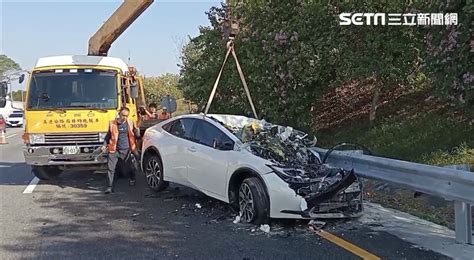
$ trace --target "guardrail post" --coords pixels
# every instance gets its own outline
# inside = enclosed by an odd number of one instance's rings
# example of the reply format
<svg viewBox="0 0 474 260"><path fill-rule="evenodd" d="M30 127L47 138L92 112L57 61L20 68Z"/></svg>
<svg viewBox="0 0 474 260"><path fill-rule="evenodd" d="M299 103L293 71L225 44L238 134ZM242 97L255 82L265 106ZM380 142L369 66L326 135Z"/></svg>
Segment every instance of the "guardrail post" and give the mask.
<svg viewBox="0 0 474 260"><path fill-rule="evenodd" d="M472 215L472 206L468 203L457 201L455 201L455 226L456 242L464 244L473 244L473 236ZM451 165L449 166L444 166L447 168L452 168L460 170L464 170L469 171L470 169L469 165Z"/></svg>
<svg viewBox="0 0 474 260"><path fill-rule="evenodd" d="M455 201L455 226L456 242L466 244L473 244L472 232L472 214L471 205L467 203L463 202Z"/></svg>

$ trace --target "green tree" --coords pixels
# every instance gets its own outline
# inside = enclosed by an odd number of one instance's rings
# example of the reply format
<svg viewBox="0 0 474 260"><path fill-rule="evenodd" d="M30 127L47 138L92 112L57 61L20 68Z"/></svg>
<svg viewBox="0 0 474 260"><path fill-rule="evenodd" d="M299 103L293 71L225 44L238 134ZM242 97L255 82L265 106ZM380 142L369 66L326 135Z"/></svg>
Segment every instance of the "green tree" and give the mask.
<svg viewBox="0 0 474 260"><path fill-rule="evenodd" d="M436 94L440 97L449 100L454 104L473 107L474 105L474 45L473 41L474 37L474 1L470 0L459 0L455 1L430 1L425 4L421 5L420 10L428 10L425 12L448 13L456 13L458 25L425 27L420 32L420 38L425 39L426 44L423 49L425 58L424 63L426 72L429 76L431 84Z"/></svg>
<svg viewBox="0 0 474 260"><path fill-rule="evenodd" d="M275 122L305 127L309 125L311 107L331 83L335 72L335 66L340 58L337 52L329 52L340 44L332 39L337 37L338 30L331 30L337 26L337 21L333 18L334 12L329 4L299 1L295 4L279 1L272 2L264 1L254 1L237 5L233 12L239 15L241 30L235 44L236 50L259 114L266 118ZM200 27L200 35L192 39L184 48L181 69L181 84L186 98L193 100L202 108L206 103L222 63L226 48L225 42L222 38L219 21L224 18L225 8L215 7L208 12L211 27ZM251 115L251 110L232 59L225 68L211 111ZM317 23L324 26L311 26Z"/></svg>
<svg viewBox="0 0 474 260"><path fill-rule="evenodd" d="M184 46L182 52L182 64L180 64L181 72L180 70L181 77L179 83L180 88L183 92L185 98L193 101L201 108L205 105L220 67L223 60L223 54L225 51L225 43L221 40L217 22L210 13L209 18L214 27L200 27L200 35L195 38L191 39L189 43ZM210 12L212 13L218 8L215 8ZM225 78L221 82L221 89ZM219 92L216 98L220 99ZM226 72L224 76L228 76Z"/></svg>
<svg viewBox="0 0 474 260"><path fill-rule="evenodd" d="M9 77L8 73L14 71L18 70L21 70L21 68L18 63L17 63L8 57L8 56L1 54L0 57L0 81L7 80Z"/></svg>
<svg viewBox="0 0 474 260"><path fill-rule="evenodd" d="M167 95L171 95L177 99L183 98L182 90L178 87L179 75L169 73L156 77L149 77L144 79L145 96L148 103L156 102L158 105L161 99L161 98Z"/></svg>
<svg viewBox="0 0 474 260"><path fill-rule="evenodd" d="M239 18L241 30L235 41L236 51L246 77L259 114L271 121L303 128L309 127L312 119L310 111L333 87L355 80L373 86L372 103L369 119L373 123L376 117L379 96L392 87L407 86L428 77L437 92L457 93L457 100L465 100L474 80L472 49L469 45L473 33L468 28L472 21L472 0L442 1L445 5L440 5L438 1L377 1L373 0L351 1L256 1L233 1L232 13ZM180 86L185 97L197 103L201 108L205 106L226 52L225 42L222 38L220 25L225 13L225 7L213 7L207 12L211 26L200 28L200 34L183 47ZM455 29L436 26L425 28L421 26L340 26L338 17L340 13L357 11L391 13L421 13L457 12L460 16L460 26ZM252 115L233 61L229 61L225 68L211 111ZM440 44L433 44L433 48L441 48L443 55L436 55L425 52L424 35L429 31Z"/></svg>
<svg viewBox="0 0 474 260"><path fill-rule="evenodd" d="M418 28L413 26L340 26L341 34L339 40L344 47L340 50L343 58L341 63L337 64L338 70L338 77L342 82L350 80L357 80L365 84L369 84L373 86L373 94L371 107L369 115L370 124L373 124L376 118L376 113L380 95L385 90L400 85L407 85L417 72L418 65L420 58L420 41L415 33ZM339 12L354 12L354 10L364 10L364 12L381 13L411 13L410 4L393 1L384 2L367 0L365 1L349 1L342 4L338 5Z"/></svg>

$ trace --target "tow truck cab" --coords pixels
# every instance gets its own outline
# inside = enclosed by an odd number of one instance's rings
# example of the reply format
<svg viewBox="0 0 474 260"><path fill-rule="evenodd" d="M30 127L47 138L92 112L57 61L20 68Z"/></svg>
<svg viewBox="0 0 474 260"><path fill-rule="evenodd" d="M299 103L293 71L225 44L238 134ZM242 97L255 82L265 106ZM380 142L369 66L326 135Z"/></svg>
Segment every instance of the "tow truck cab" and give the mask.
<svg viewBox="0 0 474 260"><path fill-rule="evenodd" d="M40 58L31 73L27 88L27 95L24 115L25 121L25 131L23 138L26 145L24 149L24 155L26 163L32 166L33 173L40 179L53 179L63 170L67 168L96 169L104 168L106 163L104 158L97 157L94 152L103 144L110 121L116 118L119 109L124 106L130 109L130 119L140 124L140 117L137 112L139 106L144 105L143 81L133 68L127 66L121 59L112 57L71 55Z"/></svg>

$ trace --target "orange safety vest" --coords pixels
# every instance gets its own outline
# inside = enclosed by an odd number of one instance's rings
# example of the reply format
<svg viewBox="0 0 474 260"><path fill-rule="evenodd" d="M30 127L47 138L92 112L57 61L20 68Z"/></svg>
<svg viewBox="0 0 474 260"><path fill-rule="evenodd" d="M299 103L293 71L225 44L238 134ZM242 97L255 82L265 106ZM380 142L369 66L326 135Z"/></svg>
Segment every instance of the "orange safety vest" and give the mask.
<svg viewBox="0 0 474 260"><path fill-rule="evenodd" d="M108 146L108 149L110 153L116 152L116 147L118 139L119 134L117 122L116 120L112 120L109 125L109 129L111 134L110 139ZM128 128L128 137L131 151L136 151L137 145L136 139L134 134L133 131L136 127L137 128L132 120L128 119L127 118Z"/></svg>

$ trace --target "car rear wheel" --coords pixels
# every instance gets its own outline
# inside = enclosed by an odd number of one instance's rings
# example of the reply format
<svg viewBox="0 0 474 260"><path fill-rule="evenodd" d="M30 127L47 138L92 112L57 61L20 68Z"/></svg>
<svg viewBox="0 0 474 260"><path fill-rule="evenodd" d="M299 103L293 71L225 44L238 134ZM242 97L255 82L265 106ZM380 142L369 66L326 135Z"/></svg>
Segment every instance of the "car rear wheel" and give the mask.
<svg viewBox="0 0 474 260"><path fill-rule="evenodd" d="M241 218L241 222L248 223L260 224L268 222L269 203L267 195L263 185L259 178L255 177L251 177L244 180L240 186L239 191L239 206Z"/></svg>
<svg viewBox="0 0 474 260"><path fill-rule="evenodd" d="M33 174L38 178L42 180L53 180L57 179L57 178L61 172L61 171L58 167L52 166L33 166L32 169Z"/></svg>
<svg viewBox="0 0 474 260"><path fill-rule="evenodd" d="M164 181L164 177L162 168L162 164L160 158L155 154L151 154L153 155L147 155L145 158L143 166L144 167L144 171L149 188L155 192L159 192L165 189L169 186L169 182Z"/></svg>

